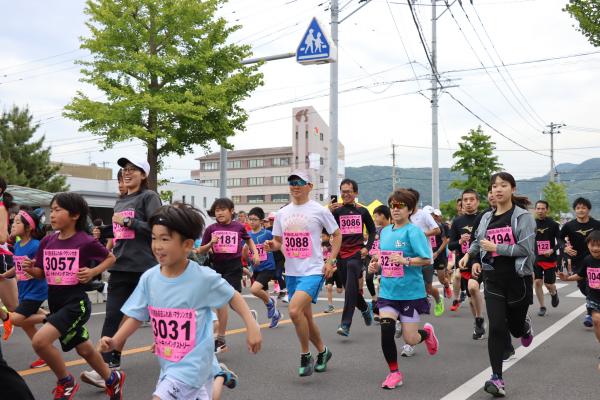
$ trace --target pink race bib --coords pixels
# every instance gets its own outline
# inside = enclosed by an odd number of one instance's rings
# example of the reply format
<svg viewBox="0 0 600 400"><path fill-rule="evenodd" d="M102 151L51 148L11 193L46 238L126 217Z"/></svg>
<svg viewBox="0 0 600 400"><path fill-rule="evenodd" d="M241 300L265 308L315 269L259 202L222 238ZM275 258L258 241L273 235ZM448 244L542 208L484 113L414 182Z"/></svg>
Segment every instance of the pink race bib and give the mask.
<svg viewBox="0 0 600 400"><path fill-rule="evenodd" d="M49 285L75 285L80 284L77 275L79 271L79 249L45 249L43 252L44 257L43 264L46 279Z"/></svg>
<svg viewBox="0 0 600 400"><path fill-rule="evenodd" d="M379 249L379 239L378 239L374 241L370 250L369 251L369 255L373 256L375 255L379 255L380 250Z"/></svg>
<svg viewBox="0 0 600 400"><path fill-rule="evenodd" d="M195 346L196 334L196 314L194 309L161 308L149 306L148 308L153 331L155 347L155 354L166 360L174 362L178 362L186 356Z"/></svg>
<svg viewBox="0 0 600 400"><path fill-rule="evenodd" d="M312 253L312 241L309 232L305 231L299 232L284 232L284 248L285 256L291 258L296 258L305 259L310 257Z"/></svg>
<svg viewBox="0 0 600 400"><path fill-rule="evenodd" d="M600 289L600 268L594 268L588 267L587 269L588 285L590 288L595 289Z"/></svg>
<svg viewBox="0 0 600 400"><path fill-rule="evenodd" d="M324 258L325 262L331 255L331 251L330 249L326 247L322 247L323 260Z"/></svg>
<svg viewBox="0 0 600 400"><path fill-rule="evenodd" d="M487 240L491 241L497 245L501 244L508 245L514 245L515 243L511 227L507 226L506 227L496 228L487 230L486 235ZM491 255L494 257L499 256L494 251Z"/></svg>
<svg viewBox="0 0 600 400"><path fill-rule="evenodd" d="M259 257L259 259L261 263L267 260L267 253L264 248L264 244L257 244L254 246L256 246ZM253 257L253 253L251 251L250 253L251 257Z"/></svg>
<svg viewBox="0 0 600 400"><path fill-rule="evenodd" d="M24 281L32 279L32 277L25 273L22 268L22 264L23 262L26 258L26 256L13 256L13 260L15 268L17 280L20 281Z"/></svg>
<svg viewBox="0 0 600 400"><path fill-rule="evenodd" d="M462 254L467 254L469 250L470 246L470 242L463 242L461 245L461 250Z"/></svg>
<svg viewBox="0 0 600 400"><path fill-rule="evenodd" d="M213 245L213 251L216 253L223 253L232 254L238 252L238 236L237 232L227 231L215 231L212 235L218 236L219 240Z"/></svg>
<svg viewBox="0 0 600 400"><path fill-rule="evenodd" d="M430 246L431 244L432 249L437 247L437 240L436 236L431 235L433 236L429 236Z"/></svg>
<svg viewBox="0 0 600 400"><path fill-rule="evenodd" d="M540 255L545 253L551 249L550 241L546 240L547 241L537 241L537 249L538 255Z"/></svg>
<svg viewBox="0 0 600 400"><path fill-rule="evenodd" d="M114 238L118 240L122 240L122 239L126 240L135 239L135 231L127 227L119 225L120 224L113 223L113 228ZM135 210L125 210L118 213L120 215L124 217L128 217L132 219L135 217Z"/></svg>
<svg viewBox="0 0 600 400"><path fill-rule="evenodd" d="M342 235L355 234L363 234L362 223L362 219L361 215L343 215L339 217L340 223L340 230Z"/></svg>
<svg viewBox="0 0 600 400"><path fill-rule="evenodd" d="M404 255L402 251L386 251L380 250L380 261L382 269L382 276L387 277L400 278L404 276L404 270L403 265L397 263L391 262L390 257L394 254L399 254L400 256Z"/></svg>

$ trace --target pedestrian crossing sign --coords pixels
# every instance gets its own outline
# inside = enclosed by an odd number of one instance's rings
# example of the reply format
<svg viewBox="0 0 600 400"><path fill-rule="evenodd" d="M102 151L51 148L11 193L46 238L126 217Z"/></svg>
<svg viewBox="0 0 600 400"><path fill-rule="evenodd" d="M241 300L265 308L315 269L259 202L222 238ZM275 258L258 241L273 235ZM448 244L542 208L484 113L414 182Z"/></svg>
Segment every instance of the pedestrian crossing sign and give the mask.
<svg viewBox="0 0 600 400"><path fill-rule="evenodd" d="M337 57L337 49L335 45L328 37L316 18L315 16L311 21L305 34L304 34L296 52L296 59L298 63L305 65L335 62Z"/></svg>

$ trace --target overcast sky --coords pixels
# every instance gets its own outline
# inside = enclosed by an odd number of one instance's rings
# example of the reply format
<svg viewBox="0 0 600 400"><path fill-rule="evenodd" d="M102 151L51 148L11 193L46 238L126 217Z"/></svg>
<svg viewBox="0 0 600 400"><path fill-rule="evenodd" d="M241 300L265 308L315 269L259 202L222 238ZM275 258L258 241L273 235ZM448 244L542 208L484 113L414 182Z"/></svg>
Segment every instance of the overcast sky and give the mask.
<svg viewBox="0 0 600 400"><path fill-rule="evenodd" d="M505 168L520 178L540 176L549 170L549 136L541 134L545 124L556 122L568 124L555 139L556 163L569 162L577 163L600 155L600 124L598 112L600 53L573 27L574 21L562 10L567 0L474 0L475 6L464 0L464 10L456 3L438 19L438 67L443 84L454 87L446 89L472 111L504 135L541 155L526 151L487 127L483 127L497 144L499 158ZM399 167L427 167L431 165L431 119L428 62L405 0L374 0L340 25L339 66L340 91L339 112L340 139L345 144L347 165L391 165L391 144L416 147L398 147ZM96 90L79 82L79 67L72 61L89 57L79 46L79 37L87 34L82 0L28 1L3 1L0 16L0 107L28 105L53 151L52 160L75 163L94 162L116 168L115 160L121 155L138 154L145 149L137 143L125 143L101 153L94 137L78 130L78 124L61 117L61 109L80 89L92 97L99 95ZM237 149L291 145L292 107L312 105L328 120L329 66L302 66L289 59L267 63L262 68L265 83L244 104L250 115L246 130L231 140ZM313 15L326 25L329 20L328 2L324 0L232 0L220 12L232 23L243 25L232 37L232 41L252 45L256 57L295 51ZM452 154L461 136L481 123L446 93L440 99L439 121L440 167L452 166ZM163 177L176 180L188 179L190 169L199 167L195 158L204 154L200 151L182 158L172 157L166 161ZM429 47L431 39L431 1L417 0L415 8ZM358 7L358 0L340 0L342 18ZM444 1L438 1L438 15L446 8ZM446 72L480 67L474 71ZM508 67L503 69L496 51ZM576 57L564 56L597 52ZM501 76L493 65L500 65ZM476 33L465 16L466 11Z"/></svg>

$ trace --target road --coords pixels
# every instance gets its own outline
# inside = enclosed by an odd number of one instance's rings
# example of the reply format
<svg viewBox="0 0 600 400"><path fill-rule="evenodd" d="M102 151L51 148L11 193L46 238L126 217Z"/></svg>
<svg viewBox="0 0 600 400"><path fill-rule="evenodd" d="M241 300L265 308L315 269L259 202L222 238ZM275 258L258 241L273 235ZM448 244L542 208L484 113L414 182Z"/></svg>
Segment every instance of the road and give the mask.
<svg viewBox="0 0 600 400"><path fill-rule="evenodd" d="M456 312L447 311L442 317L425 316L425 320L433 323L440 341L440 350L436 356L429 356L424 346L418 346L415 357L399 359L400 368L404 375L404 386L392 391L381 390L379 386L387 373L387 367L380 349L380 331L377 325L365 326L360 315L356 314L350 337L344 338L335 333L341 314L323 314L326 303L321 299L314 309L323 338L334 354L328 372L305 378L297 377L299 351L294 329L288 318L286 304L280 304L285 319L277 329L263 329L263 349L257 356L247 353L241 321L236 315L231 318L227 340L231 350L218 357L239 375L239 386L233 390L225 389L223 399L249 399L282 398L287 400L340 399L490 399L481 389L490 372L487 351L487 340L475 341L471 338L472 317L466 304ZM525 350L517 339L513 339L518 358L506 365L504 376L509 397L515 399L600 399L598 362L599 346L591 330L582 326L584 300L574 284L559 283L560 305L542 318L537 316L537 303L530 308L536 334L533 344ZM150 399L158 374L158 362L147 349L153 338L150 328L142 328L128 341L122 365L127 374L125 399ZM48 369L28 370L28 364L35 359L29 341L22 331L17 329L9 341L1 344L8 363L22 374L37 399L50 399L55 377ZM104 304L96 304L88 326L94 341L99 338L104 315ZM82 383L76 398L87 399L106 399L102 391ZM71 363L70 371L77 377L85 366L73 350L64 356ZM266 310L257 300L244 293L250 307L259 310L259 323L267 323ZM342 306L342 299L336 298L336 305Z"/></svg>

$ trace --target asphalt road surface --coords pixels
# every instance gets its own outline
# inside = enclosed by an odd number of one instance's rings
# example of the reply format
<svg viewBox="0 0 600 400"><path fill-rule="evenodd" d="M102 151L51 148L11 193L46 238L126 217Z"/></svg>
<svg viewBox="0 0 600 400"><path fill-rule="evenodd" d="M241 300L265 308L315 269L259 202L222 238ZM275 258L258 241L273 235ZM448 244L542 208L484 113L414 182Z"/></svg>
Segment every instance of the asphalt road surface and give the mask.
<svg viewBox="0 0 600 400"><path fill-rule="evenodd" d="M399 359L400 368L404 375L404 386L390 391L381 389L380 385L387 373L387 367L380 349L380 331L378 325L367 327L357 311L349 338L344 338L335 333L341 314L323 314L326 304L323 298L314 308L322 336L333 353L327 372L303 378L298 377L299 347L293 326L289 321L286 304L279 303L285 318L277 329L262 328L263 342L262 351L256 355L248 354L240 318L232 312L227 339L230 351L219 355L220 361L225 363L239 375L239 385L233 390L225 389L223 399L283 399L288 400L347 399L490 399L482 390L483 383L490 375L486 340L475 341L471 338L473 319L466 303L456 312L447 311L442 317L425 316L424 320L434 324L440 343L439 354L430 357L424 345L418 345L415 357ZM548 312L545 317L537 317L537 302L530 309L536 336L530 348L522 348L518 339L513 339L518 358L506 364L504 374L508 396L513 399L600 399L600 372L598 368L600 348L591 329L584 327L581 322L584 314L584 300L574 284L559 283L560 306L552 309L547 295ZM141 328L127 343L121 366L128 373L124 390L125 399L150 399L159 373L158 363L147 347L153 342L151 328ZM51 399L56 377L46 368L31 370L27 366L36 358L24 333L16 328L12 338L2 344L4 354L9 364L21 373L37 399ZM96 304L88 326L94 342L99 338L104 317L104 304ZM100 390L81 382L81 387L76 397L82 399L105 399L106 395ZM74 376L78 377L87 365L72 351L64 355ZM266 308L258 301L244 292L249 305L259 312L259 323L267 324ZM339 296L335 302L340 311L343 303ZM397 342L400 351L402 343L400 338Z"/></svg>

